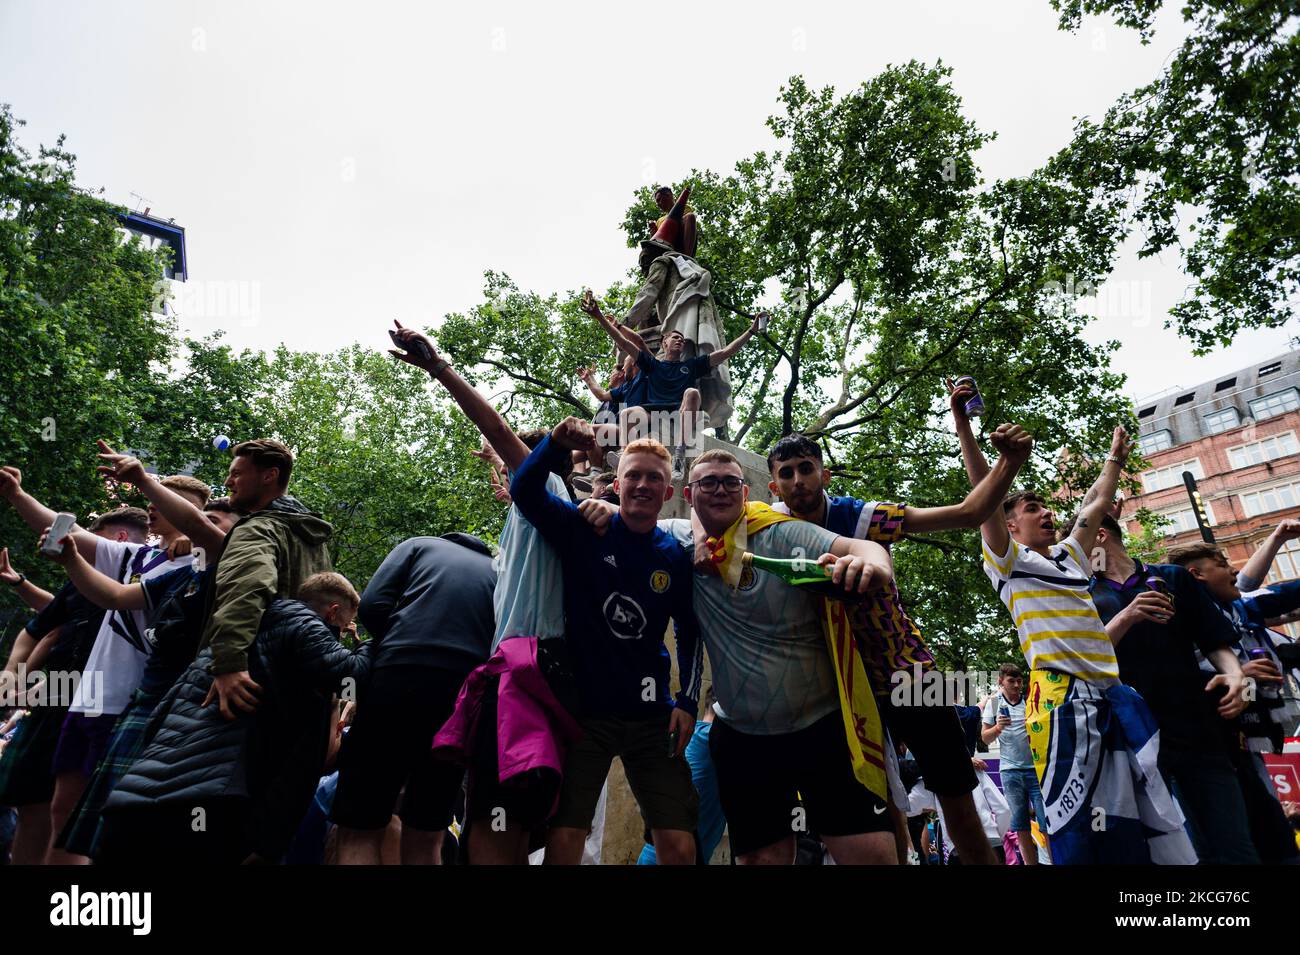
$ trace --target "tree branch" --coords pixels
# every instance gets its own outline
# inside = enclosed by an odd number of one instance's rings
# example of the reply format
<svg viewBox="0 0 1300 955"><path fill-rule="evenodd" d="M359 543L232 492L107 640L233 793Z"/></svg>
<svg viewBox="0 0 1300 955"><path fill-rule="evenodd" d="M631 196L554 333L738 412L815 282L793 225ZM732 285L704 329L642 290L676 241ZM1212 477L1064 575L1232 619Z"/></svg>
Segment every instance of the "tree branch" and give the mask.
<svg viewBox="0 0 1300 955"><path fill-rule="evenodd" d="M934 538L909 534L904 534L902 539L908 541L923 544L941 549L946 554L951 554L962 549L958 546L946 541L942 541Z"/></svg>
<svg viewBox="0 0 1300 955"><path fill-rule="evenodd" d="M760 408L770 386L780 360L779 358L769 365L762 381L757 391L750 402L749 409L744 422L735 437L735 443L739 445L745 436L755 423Z"/></svg>
<svg viewBox="0 0 1300 955"><path fill-rule="evenodd" d="M918 367L909 371L905 376L905 380L894 393L869 413L847 422L824 426L824 431L829 433L857 426L879 418L882 412L898 400L919 377L954 351L965 337L968 331L989 304L996 300L1006 289L1009 284L1006 274L995 290L974 306L965 320L949 339L948 343L935 352Z"/></svg>
<svg viewBox="0 0 1300 955"><path fill-rule="evenodd" d="M541 398L548 398L568 405L579 411L583 416L590 417L590 409L569 392L561 392L554 389L546 382L531 376L516 371L502 363L483 356L479 358L479 363L498 369L512 379L531 385L541 390L541 395L534 392L525 392ZM454 357L458 357L456 351L448 350Z"/></svg>

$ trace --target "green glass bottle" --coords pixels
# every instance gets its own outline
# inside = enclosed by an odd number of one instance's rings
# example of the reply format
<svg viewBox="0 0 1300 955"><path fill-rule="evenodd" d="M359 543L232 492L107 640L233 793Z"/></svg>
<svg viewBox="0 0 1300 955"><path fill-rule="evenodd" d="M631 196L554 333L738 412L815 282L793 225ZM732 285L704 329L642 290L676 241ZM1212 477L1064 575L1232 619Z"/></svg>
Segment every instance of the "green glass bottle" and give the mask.
<svg viewBox="0 0 1300 955"><path fill-rule="evenodd" d="M830 577L830 569L806 558L784 559L765 557L746 552L741 555L742 566L766 572L778 577L788 584L823 597L848 602L860 602L865 598L865 594L847 591L840 585L835 584Z"/></svg>

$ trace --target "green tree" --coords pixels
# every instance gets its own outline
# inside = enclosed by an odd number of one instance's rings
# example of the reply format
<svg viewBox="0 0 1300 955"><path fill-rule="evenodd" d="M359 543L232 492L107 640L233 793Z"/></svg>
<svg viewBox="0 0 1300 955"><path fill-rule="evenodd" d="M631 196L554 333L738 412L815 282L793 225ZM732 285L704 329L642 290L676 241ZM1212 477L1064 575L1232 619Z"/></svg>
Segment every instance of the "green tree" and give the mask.
<svg viewBox="0 0 1300 955"><path fill-rule="evenodd" d="M269 436L282 441L296 454L290 492L335 525L331 551L337 568L361 590L393 545L408 537L465 531L494 540L505 514L484 479L487 468L470 455L481 440L467 420L430 384L427 376L373 349L354 345L334 353L296 352L282 345L270 354L247 350L236 352L216 338L186 342L186 366L156 396L152 414L133 431L131 440L141 448L158 448L147 463L163 472L188 467L214 486L223 483L231 453L214 450L211 437L222 433L237 441Z"/></svg>
<svg viewBox="0 0 1300 955"><path fill-rule="evenodd" d="M393 544L409 536L467 530L492 540L500 528L504 509L490 495L483 466L468 454L480 438L427 377L375 350L354 346L330 355L281 348L270 354L233 350L216 338L177 345L173 321L154 313L166 261L121 230L117 216L124 211L76 185L75 158L60 142L32 157L14 138L20 123L5 106L0 109L0 311L5 335L0 367L6 386L0 397L0 462L22 468L25 488L50 506L84 516L123 503L145 503L132 491L107 489L96 472L95 439L136 451L159 473L192 472L217 488L223 483L231 456L212 447L218 433L237 441L265 435L283 440L298 455L292 491L336 526L333 554L337 567L362 588ZM63 580L56 566L33 555L34 534L6 507L0 509L0 545L9 545L18 568L52 588ZM4 594L0 627L11 631L20 616L14 596Z"/></svg>
<svg viewBox="0 0 1300 955"><path fill-rule="evenodd" d="M41 147L35 158L16 141L20 123L7 106L0 105L0 326L4 345L0 353L0 462L22 467L26 489L53 506L85 515L110 505L107 494L93 467L94 438L122 433L147 410L147 397L173 353L172 324L150 311L156 283L162 280L165 262L161 255L124 236L116 218L121 209L76 185L75 156L66 150L61 137L54 147ZM51 585L61 578L55 566L34 556L35 536L7 506L0 507L0 543L10 546L15 563L36 579ZM15 599L6 593L3 606L12 607Z"/></svg>
<svg viewBox="0 0 1300 955"><path fill-rule="evenodd" d="M715 294L726 315L728 338L740 334L759 305L778 297L769 331L731 360L735 440L763 454L778 437L796 428L820 438L839 476L836 492L929 505L959 500L968 490L955 439L946 428L943 376L967 373L977 377L988 406L987 424L1016 420L1037 435L1038 447L1024 480L1045 491L1087 489L1115 422L1131 420L1120 377L1108 369L1115 342L1089 345L1074 301L1108 274L1122 230L1120 197L1102 196L1072 178L1070 165L1058 157L1026 177L985 184L972 157L991 138L964 117L947 68L912 62L886 71L844 94L811 88L797 76L780 91L780 112L767 121L778 147L739 160L730 174L691 170L691 202L701 222L700 260L713 272ZM482 384L512 388L534 424L590 407L573 388L572 368L610 352L598 329L575 314L576 294L544 296L520 292L499 276L489 276L488 302L466 315L452 316L438 331L439 342L464 363L490 357L479 369ZM896 550L901 586L931 640L953 666L997 662L1013 649L1010 626L984 579L972 535L956 534L905 543ZM622 223L630 246L636 246L655 207L648 187L636 193ZM638 279L612 288L607 310L618 315Z"/></svg>
<svg viewBox="0 0 1300 955"><path fill-rule="evenodd" d="M575 372L605 355L612 366L614 347L604 332L578 309L579 292L545 294L521 291L508 276L490 271L485 276L485 301L467 313L447 315L436 332L437 342L472 384L510 389L504 410L525 422L557 421L568 415L592 416L597 405ZM601 300L630 303L629 291L616 287Z"/></svg>
<svg viewBox="0 0 1300 955"><path fill-rule="evenodd" d="M1192 30L1154 80L1119 98L1100 121L1079 121L1074 140L1060 157L1074 179L1099 193L1126 198L1126 228L1137 229L1145 239L1138 255L1145 257L1176 248L1193 283L1185 299L1172 308L1168 323L1193 342L1200 354L1230 343L1242 329L1282 327L1294 317L1300 262L1300 46L1294 0L1185 0L1180 11ZM1143 43L1150 42L1162 0L1052 0L1063 29L1076 30L1083 14L1109 14L1121 25L1139 31Z"/></svg>

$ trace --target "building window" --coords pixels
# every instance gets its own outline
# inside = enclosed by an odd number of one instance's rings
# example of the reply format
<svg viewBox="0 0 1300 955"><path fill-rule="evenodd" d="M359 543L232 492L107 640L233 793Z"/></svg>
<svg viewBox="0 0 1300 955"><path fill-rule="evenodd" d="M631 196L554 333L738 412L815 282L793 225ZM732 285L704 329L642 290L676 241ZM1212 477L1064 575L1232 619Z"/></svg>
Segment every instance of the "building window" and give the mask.
<svg viewBox="0 0 1300 955"><path fill-rule="evenodd" d="M1280 391L1249 402L1250 410L1253 417L1261 420L1300 408L1300 396L1295 388Z"/></svg>
<svg viewBox="0 0 1300 955"><path fill-rule="evenodd" d="M1179 533L1199 530L1194 510L1190 507L1173 511L1161 512L1161 516L1168 518L1173 522L1162 530L1168 537ZM1217 524L1210 502L1204 502L1207 520L1210 525Z"/></svg>
<svg viewBox="0 0 1300 955"><path fill-rule="evenodd" d="M1300 483L1293 482L1261 490L1241 494L1242 505L1246 515L1251 517L1261 514L1297 506L1297 502L1300 498Z"/></svg>
<svg viewBox="0 0 1300 955"><path fill-rule="evenodd" d="M1284 432L1247 445L1228 449L1228 455L1232 469L1238 469L1298 453L1295 432Z"/></svg>
<svg viewBox="0 0 1300 955"><path fill-rule="evenodd" d="M1207 433L1212 435L1221 433L1236 427L1240 424L1240 415L1235 407L1229 407L1204 416Z"/></svg>
<svg viewBox="0 0 1300 955"><path fill-rule="evenodd" d="M1150 493L1179 485L1183 482L1182 473L1189 470L1195 478L1199 480L1205 478L1199 459L1193 459L1176 464L1144 472L1142 478L1145 493Z"/></svg>
<svg viewBox="0 0 1300 955"><path fill-rule="evenodd" d="M1279 550L1272 565L1267 583L1275 583L1300 578L1300 540L1289 540ZM1262 547L1266 542L1261 542Z"/></svg>
<svg viewBox="0 0 1300 955"><path fill-rule="evenodd" d="M1165 450L1173 446L1172 433L1167 430L1159 430L1143 436L1139 440L1140 449L1143 454L1148 454Z"/></svg>

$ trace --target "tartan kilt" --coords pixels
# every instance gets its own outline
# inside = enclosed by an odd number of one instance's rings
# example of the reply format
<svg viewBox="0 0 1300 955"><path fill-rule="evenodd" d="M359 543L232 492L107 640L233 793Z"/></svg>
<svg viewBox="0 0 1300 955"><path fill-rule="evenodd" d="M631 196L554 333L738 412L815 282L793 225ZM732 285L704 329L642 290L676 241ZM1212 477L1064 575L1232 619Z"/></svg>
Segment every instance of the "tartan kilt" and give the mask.
<svg viewBox="0 0 1300 955"><path fill-rule="evenodd" d="M33 708L20 722L11 740L0 755L0 805L19 806L49 802L54 792L53 757L67 713L67 706L42 706Z"/></svg>
<svg viewBox="0 0 1300 955"><path fill-rule="evenodd" d="M164 694L151 694L146 696L137 690L114 726L108 749L96 769L76 808L56 841L56 846L70 853L93 857L102 809L119 781L124 777L144 748L144 734L153 710Z"/></svg>

